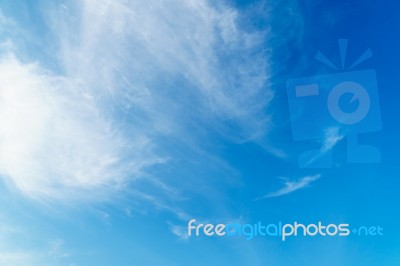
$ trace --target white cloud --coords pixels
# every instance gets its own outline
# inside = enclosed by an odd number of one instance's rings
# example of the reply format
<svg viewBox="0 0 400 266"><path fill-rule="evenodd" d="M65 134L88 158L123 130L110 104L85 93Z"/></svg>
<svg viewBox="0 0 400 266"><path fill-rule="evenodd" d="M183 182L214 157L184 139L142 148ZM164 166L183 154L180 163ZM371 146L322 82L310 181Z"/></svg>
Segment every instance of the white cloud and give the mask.
<svg viewBox="0 0 400 266"><path fill-rule="evenodd" d="M283 181L284 186L276 191L269 193L257 199L269 198L281 196L291 193L309 186L309 184L317 180L322 176L318 174L319 175L312 175L303 177L298 180L294 181L291 181L285 178L282 178L284 182Z"/></svg>
<svg viewBox="0 0 400 266"><path fill-rule="evenodd" d="M169 230L181 240L185 240L184 241L189 239L189 236L187 231L187 227L183 226L176 225L170 224L169 226Z"/></svg>
<svg viewBox="0 0 400 266"><path fill-rule="evenodd" d="M142 136L132 136L129 141L113 128L113 123L102 116L101 112L90 98L85 98L85 92L77 85L68 80L43 72L36 64L24 65L12 56L0 60L0 81L1 85L0 96L0 147L0 173L11 179L20 190L32 197L48 197L53 198L64 197L59 190L64 189L70 193L69 197L86 196L74 194L82 188L92 190L94 194L96 189L118 184L123 181L127 173L137 174L142 167L154 162L154 158L147 156L139 157L139 155L147 155L149 148L148 140ZM123 162L128 155L138 157L132 162Z"/></svg>
<svg viewBox="0 0 400 266"><path fill-rule="evenodd" d="M306 165L310 164L314 162L331 151L336 144L346 136L344 134L340 134L340 127L330 127L325 129L325 133L323 138L321 142L322 142L320 150L316 150L315 155L309 159Z"/></svg>
<svg viewBox="0 0 400 266"><path fill-rule="evenodd" d="M209 123L225 132L224 123L214 123L220 119L229 120L236 131L230 130L228 136L237 131L242 133L238 136L248 138L255 134L261 134L265 126L266 117L262 116L260 112L273 95L265 86L268 76L268 59L259 49L265 36L261 33L248 33L239 28L237 11L226 6L220 7L212 6L206 1L171 1L167 4L157 1L151 1L144 5L138 1L104 1L86 1L79 20L80 24L79 28L63 26L66 30L61 39L62 52L60 57L68 74L108 91L115 99L124 103L125 110L142 111L159 133L169 133L173 130L183 130L182 125L177 119L193 119L197 122Z"/></svg>
<svg viewBox="0 0 400 266"><path fill-rule="evenodd" d="M324 153L332 149L338 142L344 138L344 135L340 134L339 132L340 128L338 127L330 127L332 128L327 128L325 132L325 135L321 150L321 153Z"/></svg>
<svg viewBox="0 0 400 266"><path fill-rule="evenodd" d="M262 48L266 32L247 31L242 28L238 11L230 7L201 0L164 2L153 0L144 4L140 1L107 0L87 1L69 1L59 6L55 2L43 9L48 28L47 37L37 36L42 50L49 49L55 53L38 53L34 50L30 51L31 58L38 58L37 63L26 63L30 57L19 58L18 47L14 44L15 53L3 52L0 63L0 173L28 196L44 200L60 199L64 201L105 199L117 189L123 189L133 181L152 176L146 171L150 167L172 159L185 160L187 151L201 154L200 159L208 156L202 152L207 135L217 133L234 140L256 139L266 133L268 118L264 111L272 96L271 90L265 85L268 78L268 55ZM158 189L169 193L173 188L165 182L149 181ZM160 195L150 196L138 193L139 197L160 200ZM50 65L58 65L56 69L46 69ZM171 150L170 143L178 143Z"/></svg>

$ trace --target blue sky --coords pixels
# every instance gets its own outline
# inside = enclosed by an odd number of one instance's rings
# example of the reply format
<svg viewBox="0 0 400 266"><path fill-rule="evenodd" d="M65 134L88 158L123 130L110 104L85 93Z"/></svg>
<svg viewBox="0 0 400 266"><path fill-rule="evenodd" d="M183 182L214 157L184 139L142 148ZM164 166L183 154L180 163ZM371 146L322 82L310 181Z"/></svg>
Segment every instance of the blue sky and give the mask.
<svg viewBox="0 0 400 266"><path fill-rule="evenodd" d="M0 226L0 265L302 265L400 265L399 201L399 119L398 96L400 48L400 4L395 1L318 1L314 0L230 1L215 3L203 0L177 1L72 0L56 1L0 0ZM312 237L294 237L283 242L279 237L256 237L250 241L240 237L187 237L187 223L192 218L204 223L294 223L348 223L353 228L364 226L380 226L384 228L384 236ZM330 92L330 84L314 102L298 102L288 97L287 80L308 80L345 72L328 80L332 83L344 78L360 82L378 92L371 94L371 107L366 126L348 126L332 121L323 98ZM352 154L361 161L371 158L366 151L348 153L348 134L360 132L357 143L376 147L381 157L376 163L347 163ZM341 65L338 40L348 39L345 68L333 69L314 59L319 50L335 65ZM300 167L299 158L304 151L315 149L311 162L319 163L333 153L329 167ZM295 135L313 128L321 137L297 141ZM373 56L352 69L347 68L369 48ZM350 113L358 106L347 98L338 103ZM369 69L375 70L376 78L362 72Z"/></svg>

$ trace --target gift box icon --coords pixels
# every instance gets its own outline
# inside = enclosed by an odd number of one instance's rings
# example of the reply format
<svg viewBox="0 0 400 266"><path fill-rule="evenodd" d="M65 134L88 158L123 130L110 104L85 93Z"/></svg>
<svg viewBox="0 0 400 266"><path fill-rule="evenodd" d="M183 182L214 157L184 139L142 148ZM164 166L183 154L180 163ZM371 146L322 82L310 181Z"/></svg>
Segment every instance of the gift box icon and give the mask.
<svg viewBox="0 0 400 266"><path fill-rule="evenodd" d="M332 148L338 140L345 136L347 140L347 162L352 163L375 163L380 162L380 151L375 147L368 145L358 145L358 134L378 131L382 129L376 73L373 69L354 71L352 69L373 55L369 49L345 71L345 60L347 44L347 40L339 40L339 45L342 62L342 72L331 74L311 76L287 80L286 84L292 130L292 134L295 141L319 140L321 144L319 149L304 151L299 157L298 162L300 167L331 167L333 162L332 155ZM316 59L337 70L336 66L319 51Z"/></svg>

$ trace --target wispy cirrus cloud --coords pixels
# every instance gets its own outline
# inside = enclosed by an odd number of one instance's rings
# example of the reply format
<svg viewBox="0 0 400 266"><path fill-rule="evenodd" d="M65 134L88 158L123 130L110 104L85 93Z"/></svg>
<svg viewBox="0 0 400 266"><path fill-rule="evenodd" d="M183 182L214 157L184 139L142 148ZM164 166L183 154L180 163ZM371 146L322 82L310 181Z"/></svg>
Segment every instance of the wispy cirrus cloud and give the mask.
<svg viewBox="0 0 400 266"><path fill-rule="evenodd" d="M133 174L138 173L145 165L154 163L155 158L147 154L150 145L145 137L133 135L129 141L113 128L113 123L103 116L91 99L85 98L83 92L79 90L79 86L64 78L55 76L42 70L35 64L24 65L14 57L10 56L2 59L0 63L0 80L2 88L0 94L0 118L3 122L0 126L0 171L2 175L7 177L23 192L32 197L41 197L58 198L60 189L64 189L70 197L81 198L76 195L82 188L90 190L108 185L117 185L122 182L127 171ZM131 162L123 162L123 156L130 156L137 159ZM79 196L84 197L84 193Z"/></svg>
<svg viewBox="0 0 400 266"><path fill-rule="evenodd" d="M331 150L338 142L344 138L344 134L340 134L340 128L338 127L330 127L325 130L325 135L323 141L322 147L321 149L321 153L324 153Z"/></svg>
<svg viewBox="0 0 400 266"><path fill-rule="evenodd" d="M188 236L187 228L184 226L177 225L171 224L169 226L169 230L176 236L180 239L180 240L185 241L189 239L189 234Z"/></svg>
<svg viewBox="0 0 400 266"><path fill-rule="evenodd" d="M338 142L342 140L345 136L346 135L340 132L341 128L339 127L329 127L324 130L324 135L321 141L321 148L315 152L315 154L309 159L308 160L305 165L309 165L324 156L328 153L332 152L332 150L336 145Z"/></svg>
<svg viewBox="0 0 400 266"><path fill-rule="evenodd" d="M0 147L0 173L26 195L41 200L57 199L66 202L78 200L101 200L113 197L115 191L128 191L133 183L145 180L157 192L151 193L141 186L134 186L131 195L165 206L161 199L180 195L169 181L148 170L169 161L182 162L189 159L200 162L211 157L208 148L204 146L212 135L220 135L232 140L250 140L260 138L268 129L268 117L264 111L272 97L272 91L265 85L269 76L268 53L263 47L267 32L242 27L243 16L235 9L224 4L211 4L206 1L171 1L167 4L159 1L148 1L145 5L139 1L85 1L50 2L39 15L44 23L38 31L47 32L46 36L36 36L40 51L32 50L27 53L19 53L24 36L6 36L12 49L3 50L0 59ZM207 161L207 165L219 164L218 160ZM15 23L16 28L24 27ZM48 49L52 53L42 53Z"/></svg>
<svg viewBox="0 0 400 266"><path fill-rule="evenodd" d="M319 174L315 175L313 175L305 176L297 180L293 181L289 180L286 178L281 178L283 181L283 187L275 191L269 193L263 196L256 199L257 200L268 198L270 198L277 197L289 194L296 191L307 187L312 183L319 179L322 176Z"/></svg>

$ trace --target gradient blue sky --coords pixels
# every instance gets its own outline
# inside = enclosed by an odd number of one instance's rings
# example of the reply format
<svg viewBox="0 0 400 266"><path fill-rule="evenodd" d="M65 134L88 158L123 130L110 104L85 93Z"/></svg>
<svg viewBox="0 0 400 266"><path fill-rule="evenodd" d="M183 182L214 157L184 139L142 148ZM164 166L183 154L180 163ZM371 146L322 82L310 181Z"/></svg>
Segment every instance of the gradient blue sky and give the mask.
<svg viewBox="0 0 400 266"><path fill-rule="evenodd" d="M399 91L400 3L394 1L318 1L314 0L230 1L215 3L206 0L170 1L85 0L29 1L0 0L0 265L309 265L400 265L399 166ZM334 131L321 140L293 141L286 87L287 79L334 73L314 58L319 50L336 64L340 63L337 39L348 39L348 59L351 63L369 47L374 57L357 66L355 70L376 69L383 130L360 135L360 142L378 147L382 155L381 163L372 164L346 164L346 137ZM378 225L384 228L384 236L312 237L292 238L284 242L277 238L258 238L248 241L244 238L187 238L186 227L191 217L203 222L226 223L234 221L245 223L263 222L348 223L353 227ZM320 145L333 152L334 166L330 168L299 168L297 161L300 152ZM305 127L314 126L304 120Z"/></svg>

